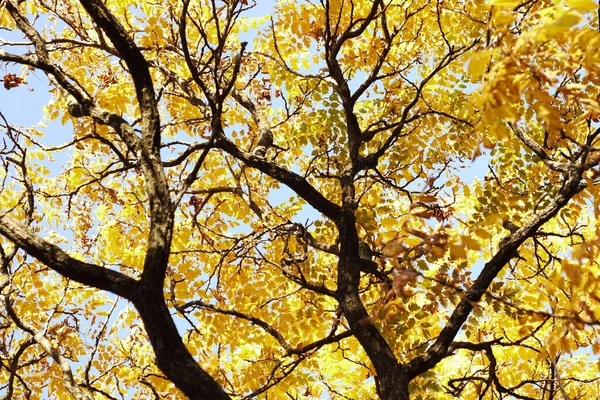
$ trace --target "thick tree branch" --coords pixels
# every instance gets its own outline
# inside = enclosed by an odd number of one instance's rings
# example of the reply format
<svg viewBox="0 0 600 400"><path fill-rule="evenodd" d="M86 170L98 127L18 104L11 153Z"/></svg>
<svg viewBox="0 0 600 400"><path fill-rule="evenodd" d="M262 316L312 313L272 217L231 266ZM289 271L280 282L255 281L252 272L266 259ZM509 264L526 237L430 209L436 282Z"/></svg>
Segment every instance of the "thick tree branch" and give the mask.
<svg viewBox="0 0 600 400"><path fill-rule="evenodd" d="M135 87L137 99L140 105L143 123L143 131L144 140L152 143L146 143L146 147L149 149L153 147L159 148L160 144L160 122L154 89L147 61L133 40L127 33L124 27L108 9L104 3L98 0L81 0L80 2L94 21L108 36L118 52L127 65Z"/></svg>
<svg viewBox="0 0 600 400"><path fill-rule="evenodd" d="M337 286L338 284L337 299L351 329L372 362L376 372L379 385L383 392L392 393L397 391L391 389L394 385L398 388L408 384L403 366L399 365L391 348L376 326L371 323L369 315L362 302L359 295L360 276L362 263L360 258L358 234L356 228L356 221L352 205L354 196L352 183L344 182L347 178L342 180L342 184L344 192L344 199L343 216L338 225L341 246L338 267Z"/></svg>
<svg viewBox="0 0 600 400"><path fill-rule="evenodd" d="M142 276L143 284L156 289L162 289L169 257L173 226L173 212L168 185L160 157L160 119L157 106L157 101L148 64L140 50L121 24L108 9L105 4L97 0L81 0L81 3L93 20L108 36L127 65L135 87L137 99L140 107L142 122L142 137L138 154L146 183L151 217L147 251Z"/></svg>
<svg viewBox="0 0 600 400"><path fill-rule="evenodd" d="M449 355L449 350L454 339L467 319L476 303L480 301L483 295L497 275L511 259L517 255L517 250L522 243L533 236L541 226L555 216L574 196L585 188L585 184L581 183L581 173L570 173L562 189L556 196L553 202L522 227L504 240L497 253L487 262L479 276L457 306L440 334L434 343L423 356L413 359L408 365L408 372L411 379L436 365L440 360Z"/></svg>
<svg viewBox="0 0 600 400"><path fill-rule="evenodd" d="M183 343L164 300L163 289L170 252L174 219L174 209L170 196L169 188L160 158L160 121L155 94L147 62L142 54L124 28L108 10L104 4L97 0L80 0L94 21L105 31L127 64L134 83L142 117L142 138L139 155L147 187L151 218L147 250L140 284L131 299L140 314L156 356L158 367L191 399L227 399L228 397L218 383L198 365ZM213 120L220 117L213 115Z"/></svg>
<svg viewBox="0 0 600 400"><path fill-rule="evenodd" d="M369 14L365 17L351 22L351 24L348 28L337 40L334 44L331 50L334 57L338 54L343 44L350 39L355 38L361 35L373 21L377 13L377 10L382 2L382 0L374 0L369 11ZM353 30L351 29L355 24L359 24L357 28Z"/></svg>
<svg viewBox="0 0 600 400"><path fill-rule="evenodd" d="M4 214L0 216L0 233L12 241L26 252L63 276L83 284L111 292L125 298L129 299L136 286L135 280L119 272L74 259L57 246L50 244L34 233L24 224L12 216Z"/></svg>
<svg viewBox="0 0 600 400"><path fill-rule="evenodd" d="M38 67L56 79L56 86L64 89L76 99L79 108L70 106L71 114L76 117L88 115L115 129L139 158L146 183L151 215L149 238L141 282L137 282L119 273L73 259L57 247L46 243L30 232L11 216L0 216L0 232L26 251L66 277L90 286L108 290L132 301L140 313L157 359L157 366L191 399L228 399L222 389L196 362L184 345L165 303L162 291L170 250L173 222L173 213L168 186L160 157L160 122L155 95L147 62L123 27L101 2L94 0L81 0L84 6L96 24L105 31L127 64L134 83L142 117L142 140L138 138L132 126L118 116L98 108L90 100L71 84L62 72L52 65L44 48L39 51L37 60L23 56L17 56L0 53L0 58ZM30 30L32 26L22 17L23 23L21 29Z"/></svg>
<svg viewBox="0 0 600 400"><path fill-rule="evenodd" d="M567 165L562 164L552 160L543 148L532 138L523 131L520 127L513 123L507 122L508 125L518 138L531 150L546 164L546 166L552 170L562 172L568 172L569 169Z"/></svg>
<svg viewBox="0 0 600 400"><path fill-rule="evenodd" d="M254 151L254 153L263 157L266 154L267 148L273 144L274 137L271 128L267 122L259 112L254 102L247 96L239 90L233 89L231 93L233 98L244 108L249 112L258 129L260 136L258 146Z"/></svg>
<svg viewBox="0 0 600 400"><path fill-rule="evenodd" d="M306 179L295 173L285 169L273 162L265 160L264 158L252 155L242 150L223 135L216 138L215 146L221 149L250 166L259 170L274 179L286 185L295 192L314 208L329 218L335 221L340 217L340 207L326 198L309 183Z"/></svg>
<svg viewBox="0 0 600 400"><path fill-rule="evenodd" d="M120 116L99 107L90 100L78 89L71 83L64 73L52 64L26 56L7 53L0 49L0 60L12 62L37 68L45 72L55 86L73 97L68 101L69 111L74 117L90 116L95 119L98 123L109 126L114 129L119 136L125 143L132 152L137 153L139 148L139 142L134 130L128 122Z"/></svg>
<svg viewBox="0 0 600 400"><path fill-rule="evenodd" d="M230 398L212 377L200 367L185 346L174 322L170 312L164 301L161 291L160 296L156 293L150 294L142 291L138 291L133 301L142 319L151 344L156 356L156 364L178 388L191 400L204 400L208 399L221 400L226 400Z"/></svg>

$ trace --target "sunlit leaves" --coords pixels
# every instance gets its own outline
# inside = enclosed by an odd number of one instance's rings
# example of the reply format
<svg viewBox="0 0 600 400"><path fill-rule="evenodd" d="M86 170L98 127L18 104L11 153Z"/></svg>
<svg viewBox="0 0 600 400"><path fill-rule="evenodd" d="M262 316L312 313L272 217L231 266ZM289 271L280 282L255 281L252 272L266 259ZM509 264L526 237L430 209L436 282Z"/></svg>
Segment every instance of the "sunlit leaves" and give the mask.
<svg viewBox="0 0 600 400"><path fill-rule="evenodd" d="M593 11L598 9L598 3L594 0L567 0L566 5L570 8L580 12L588 12Z"/></svg>
<svg viewBox="0 0 600 400"><path fill-rule="evenodd" d="M483 75L490 66L490 62L495 52L494 50L485 50L487 51L478 52L473 55L469 61L468 69L468 73L471 75L471 79L475 82Z"/></svg>
<svg viewBox="0 0 600 400"><path fill-rule="evenodd" d="M572 398L595 398L597 368L586 357L598 352L596 326L600 317L597 217L599 213L597 125L600 117L597 2L578 0L559 2L471 1L382 1L311 2L279 1L273 9L236 12L251 2L189 2L186 33L191 60L182 57L181 3L116 1L107 3L147 58L161 117L160 165L164 169L175 221L163 293L191 355L232 395L276 398L375 397L375 368L357 337L356 322L341 306L340 253L360 251L350 262L358 298L367 313L358 328L377 328L400 363L422 356L438 338L459 303L471 315L441 355L448 359L410 383L413 398L549 397L545 382L558 382ZM1 205L77 259L91 261L139 280L144 264L151 221L149 179L136 144L145 129L128 68L97 25L91 23L77 2L50 3L27 1L29 13L38 16L51 61L97 110L94 119L69 114L67 92L52 88L53 101L45 108L46 118L62 122L64 131L57 138L39 130L11 131L0 153ZM10 299L23 322L52 336L52 342L76 364L77 379L111 395L135 398L182 396L154 365L153 352L135 309L112 298L59 277L20 252L10 266ZM32 349L25 351L23 380L66 396L58 370ZM316 193L349 213L357 233L351 242L339 236L346 224L314 211L309 204ZM563 194L568 178L577 175L588 186L535 230L527 225ZM498 258L503 264L494 281L477 294L471 288L482 270ZM11 323L12 338L2 332L3 346L14 356L26 335ZM232 78L237 58L241 62L232 93L215 106L213 97ZM228 154L208 139L219 133L232 142L240 153ZM275 140L260 158L255 151L263 130L270 129ZM312 195L287 190L290 181L311 184ZM28 84L7 73L11 94ZM527 239L504 227L507 221L529 230ZM110 114L124 124L102 125L101 116ZM284 179L273 172L278 168L296 173ZM205 154L197 179L190 175ZM119 129L130 123L133 137ZM13 27L3 13L2 26ZM520 239L519 248L505 249ZM251 42L240 55L243 41Z"/></svg>

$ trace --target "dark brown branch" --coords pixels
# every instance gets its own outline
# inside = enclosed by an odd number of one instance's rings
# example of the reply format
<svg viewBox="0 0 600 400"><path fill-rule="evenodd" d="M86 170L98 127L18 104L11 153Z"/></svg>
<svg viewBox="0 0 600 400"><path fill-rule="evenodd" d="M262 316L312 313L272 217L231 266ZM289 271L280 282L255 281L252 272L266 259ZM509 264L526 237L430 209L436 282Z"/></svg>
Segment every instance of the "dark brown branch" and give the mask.
<svg viewBox="0 0 600 400"><path fill-rule="evenodd" d="M184 0L179 23L179 32L184 59L194 81L206 96L208 105L213 113L217 113L217 104L214 98L210 94L210 92L200 76L192 58L189 49L186 30L187 24L187 17L190 0Z"/></svg>
<svg viewBox="0 0 600 400"><path fill-rule="evenodd" d="M34 233L24 224L14 217L5 214L0 217L0 233L12 241L26 252L63 276L83 284L111 292L129 299L136 286L135 280L119 272L107 269L99 266L74 259L57 246L50 244Z"/></svg>
<svg viewBox="0 0 600 400"><path fill-rule="evenodd" d="M286 353L291 354L294 350L294 348L288 344L284 337L278 331L265 321L247 314L234 310L227 310L198 300L195 301L191 301L178 307L182 313L189 308L198 308L212 311L221 314L228 315L245 320L261 328L270 335L277 340L278 343L285 349Z"/></svg>
<svg viewBox="0 0 600 400"><path fill-rule="evenodd" d="M242 150L223 135L217 138L215 145L231 155L247 164L249 166L257 169L274 179L286 185L295 192L314 208L332 220L337 220L340 216L340 207L326 198L318 191L305 179L293 172L286 170L275 163L268 161L263 158L252 155Z"/></svg>
<svg viewBox="0 0 600 400"><path fill-rule="evenodd" d="M367 163L363 163L364 167L369 167L373 164L376 164L377 160L386 153L389 148L394 144L401 134L409 118L409 114L411 111L417 104L422 95L422 92L428 82L460 56L478 44L479 40L474 40L470 45L455 49L450 50L437 64L429 74L415 87L416 91L414 97L410 102L403 110L400 120L396 125L397 125L388 137L383 145L375 152L363 158L371 161Z"/></svg>
<svg viewBox="0 0 600 400"><path fill-rule="evenodd" d="M333 46L331 55L332 54L335 58L343 45L346 41L359 36L364 32L374 19L382 0L374 0L368 15L364 18L356 21L353 21L353 25L359 22L361 22L359 26L354 30L348 29L341 35Z"/></svg>
<svg viewBox="0 0 600 400"><path fill-rule="evenodd" d="M198 175L203 163L214 144L215 140L217 136L223 135L223 131L221 121L221 106L219 106L217 112L213 114L211 121L211 135L203 150L193 168L185 180L182 187L176 197L173 203L173 207L177 207L183 196L186 192L197 179ZM223 92L223 97L218 99L221 103L225 98L225 97L231 90L239 72L243 53L247 44L243 42L239 53L235 62L233 74L228 86L225 92Z"/></svg>
<svg viewBox="0 0 600 400"><path fill-rule="evenodd" d="M532 151L546 164L546 166L552 170L562 172L568 172L568 166L565 165L552 160L546 152L541 145L540 145L532 138L523 131L520 127L513 123L507 121L507 124L519 139Z"/></svg>
<svg viewBox="0 0 600 400"><path fill-rule="evenodd" d="M157 149L160 145L160 123L154 89L149 69L148 63L133 40L127 33L124 27L108 9L105 4L98 0L80 0L80 2L96 24L105 32L127 65L135 87L137 99L140 105L144 129L142 129L145 140L150 141ZM149 142L147 147L152 148Z"/></svg>
<svg viewBox="0 0 600 400"><path fill-rule="evenodd" d="M93 20L108 36L127 65L135 87L137 99L140 106L142 125L142 138L138 152L148 192L151 218L147 250L142 277L143 283L156 289L162 288L169 256L173 225L173 214L168 186L160 158L160 120L157 105L157 101L148 64L141 52L119 21L110 13L105 4L97 0L81 0L81 3ZM133 141L133 131L130 126L125 133L129 141Z"/></svg>
<svg viewBox="0 0 600 400"><path fill-rule="evenodd" d="M474 306L481 298L497 275L511 259L517 256L517 250L520 245L529 238L534 236L537 231L541 226L552 218L568 203L571 198L584 189L585 185L581 181L581 174L573 173L567 177L567 182L551 204L543 210L535 217L516 232L508 236L492 259L487 262L479 276L457 306L435 342L428 350L426 354L411 361L408 366L408 372L411 379L436 365L440 360L449 355L449 349L453 340L470 314Z"/></svg>
<svg viewBox="0 0 600 400"><path fill-rule="evenodd" d="M138 291L132 301L135 305L143 322L151 344L156 356L156 364L177 387L191 400L203 400L207 399L222 400L229 400L228 396L217 382L205 371L200 367L185 346L161 293L149 293L145 291Z"/></svg>

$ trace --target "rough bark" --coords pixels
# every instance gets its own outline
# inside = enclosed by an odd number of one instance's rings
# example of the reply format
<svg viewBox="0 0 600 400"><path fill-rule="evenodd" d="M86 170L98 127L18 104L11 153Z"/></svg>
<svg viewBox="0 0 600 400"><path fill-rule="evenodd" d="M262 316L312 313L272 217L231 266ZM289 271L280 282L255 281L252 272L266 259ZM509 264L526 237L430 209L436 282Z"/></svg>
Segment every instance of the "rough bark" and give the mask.
<svg viewBox="0 0 600 400"><path fill-rule="evenodd" d="M142 319L151 344L156 356L156 364L174 384L191 400L200 400L207 399L224 400L230 398L221 387L207 372L203 370L184 345L162 296L162 292L153 292L152 289L141 286L134 296L133 302Z"/></svg>

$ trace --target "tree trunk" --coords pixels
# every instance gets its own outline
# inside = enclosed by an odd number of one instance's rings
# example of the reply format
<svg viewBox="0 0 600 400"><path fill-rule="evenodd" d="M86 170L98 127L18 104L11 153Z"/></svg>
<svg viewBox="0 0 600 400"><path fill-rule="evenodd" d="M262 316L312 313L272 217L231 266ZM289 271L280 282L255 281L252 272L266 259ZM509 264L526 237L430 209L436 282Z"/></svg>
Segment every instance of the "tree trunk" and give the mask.
<svg viewBox="0 0 600 400"><path fill-rule="evenodd" d="M161 371L191 400L226 400L231 399L216 381L205 371L199 365L184 345L162 296L158 299L155 293L148 293L145 299L136 299L135 305L143 321L148 335L156 356L156 362Z"/></svg>
<svg viewBox="0 0 600 400"><path fill-rule="evenodd" d="M408 378L401 366L398 366L394 372L378 377L378 394L381 400L409 400L409 383Z"/></svg>

